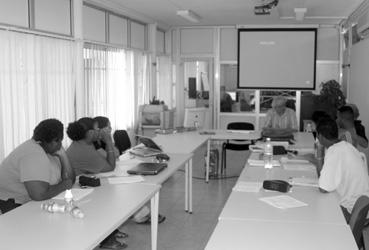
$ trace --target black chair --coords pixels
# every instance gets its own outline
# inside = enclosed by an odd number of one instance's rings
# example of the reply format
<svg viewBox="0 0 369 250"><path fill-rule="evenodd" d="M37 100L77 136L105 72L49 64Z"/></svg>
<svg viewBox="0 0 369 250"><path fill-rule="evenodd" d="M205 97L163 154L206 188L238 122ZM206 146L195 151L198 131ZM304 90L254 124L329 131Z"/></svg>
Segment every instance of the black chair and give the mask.
<svg viewBox="0 0 369 250"><path fill-rule="evenodd" d="M222 148L222 154L221 173L222 175L226 173L226 151L229 150L240 151L249 150L249 145L253 144L254 142L253 141L237 140L227 140L227 142L223 143ZM227 130L254 130L254 126L252 123L244 122L232 122L227 125Z"/></svg>
<svg viewBox="0 0 369 250"><path fill-rule="evenodd" d="M119 151L120 156L124 151L125 151L130 148L131 148L131 143L130 139L126 130L116 130L113 135L114 143L115 141L115 146Z"/></svg>
<svg viewBox="0 0 369 250"><path fill-rule="evenodd" d="M368 220L366 219L368 214L369 208L369 197L364 195L358 198L354 206L350 217L349 224L358 247L360 249L362 248L364 244L363 239L363 230L368 224Z"/></svg>

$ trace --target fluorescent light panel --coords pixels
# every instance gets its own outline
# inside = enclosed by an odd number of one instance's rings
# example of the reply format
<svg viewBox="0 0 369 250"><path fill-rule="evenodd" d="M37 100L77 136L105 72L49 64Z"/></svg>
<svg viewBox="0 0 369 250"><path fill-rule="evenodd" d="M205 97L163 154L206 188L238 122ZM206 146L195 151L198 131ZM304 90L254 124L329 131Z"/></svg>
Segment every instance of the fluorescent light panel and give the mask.
<svg viewBox="0 0 369 250"><path fill-rule="evenodd" d="M177 15L178 15L184 18L189 21L196 23L200 22L201 17L192 11L190 10L179 10L177 11Z"/></svg>

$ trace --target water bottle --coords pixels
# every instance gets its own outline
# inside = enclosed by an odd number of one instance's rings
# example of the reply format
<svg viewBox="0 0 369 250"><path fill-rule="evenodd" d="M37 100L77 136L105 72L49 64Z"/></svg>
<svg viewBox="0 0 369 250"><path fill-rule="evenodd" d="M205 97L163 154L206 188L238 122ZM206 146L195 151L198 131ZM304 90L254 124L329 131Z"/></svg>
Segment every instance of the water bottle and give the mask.
<svg viewBox="0 0 369 250"><path fill-rule="evenodd" d="M269 169L273 167L272 163L273 159L273 144L272 146L270 138L267 138L266 141L264 151L264 167L267 169Z"/></svg>
<svg viewBox="0 0 369 250"><path fill-rule="evenodd" d="M73 208L74 207L73 196L72 191L69 189L68 188L65 192L65 194L64 199L66 208L66 212L70 212Z"/></svg>
<svg viewBox="0 0 369 250"><path fill-rule="evenodd" d="M41 209L51 213L65 213L66 209L66 206L64 205L59 204L55 202L49 201L50 202L42 203L41 205Z"/></svg>

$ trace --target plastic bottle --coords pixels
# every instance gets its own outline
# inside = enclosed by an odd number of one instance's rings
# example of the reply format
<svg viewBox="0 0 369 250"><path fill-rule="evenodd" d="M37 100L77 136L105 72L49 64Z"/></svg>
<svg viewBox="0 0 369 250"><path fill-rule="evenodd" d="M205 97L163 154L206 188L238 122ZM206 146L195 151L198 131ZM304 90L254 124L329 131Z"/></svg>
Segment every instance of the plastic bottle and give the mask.
<svg viewBox="0 0 369 250"><path fill-rule="evenodd" d="M47 203L42 203L41 205L41 209L51 213L57 212L61 213L65 213L66 209L66 207L67 206L63 205L53 202L49 202Z"/></svg>
<svg viewBox="0 0 369 250"><path fill-rule="evenodd" d="M267 138L266 141L264 151L264 167L268 169L272 168L273 167L272 163L273 159L273 146L272 146L270 138Z"/></svg>
<svg viewBox="0 0 369 250"><path fill-rule="evenodd" d="M72 191L69 189L68 188L65 192L64 200L65 200L66 211L69 212L73 209L74 206L73 197Z"/></svg>
<svg viewBox="0 0 369 250"><path fill-rule="evenodd" d="M70 212L71 215L75 218L83 218L84 216L84 214L79 207L75 206L74 206Z"/></svg>

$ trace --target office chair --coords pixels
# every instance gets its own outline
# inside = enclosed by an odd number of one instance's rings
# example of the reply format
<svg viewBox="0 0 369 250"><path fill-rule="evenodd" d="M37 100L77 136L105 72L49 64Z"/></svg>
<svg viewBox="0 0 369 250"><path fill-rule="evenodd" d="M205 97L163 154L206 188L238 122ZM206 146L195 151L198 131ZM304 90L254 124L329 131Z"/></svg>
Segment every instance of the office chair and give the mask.
<svg viewBox="0 0 369 250"><path fill-rule="evenodd" d="M237 140L232 140L234 141L227 140L227 142L223 143L222 148L222 154L221 171L221 175L223 175L223 170L225 175L226 172L226 151L228 150L241 151L245 150L249 150L249 145L253 144L253 141ZM227 130L254 130L254 126L252 123L244 122L232 122L227 125ZM247 143L242 143L242 142L246 142Z"/></svg>
<svg viewBox="0 0 369 250"><path fill-rule="evenodd" d="M114 143L115 141L115 146L119 151L120 156L124 151L125 151L131 147L131 143L130 139L126 130L116 130L113 135Z"/></svg>
<svg viewBox="0 0 369 250"><path fill-rule="evenodd" d="M350 217L349 224L358 247L360 249L362 248L364 244L363 239L363 232L364 228L368 225L367 215L369 210L369 197L364 195L362 195L356 201L354 206Z"/></svg>

